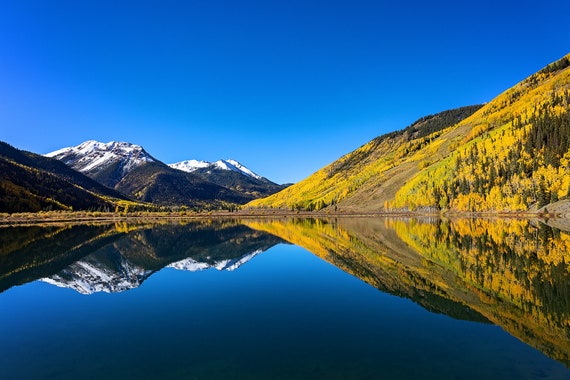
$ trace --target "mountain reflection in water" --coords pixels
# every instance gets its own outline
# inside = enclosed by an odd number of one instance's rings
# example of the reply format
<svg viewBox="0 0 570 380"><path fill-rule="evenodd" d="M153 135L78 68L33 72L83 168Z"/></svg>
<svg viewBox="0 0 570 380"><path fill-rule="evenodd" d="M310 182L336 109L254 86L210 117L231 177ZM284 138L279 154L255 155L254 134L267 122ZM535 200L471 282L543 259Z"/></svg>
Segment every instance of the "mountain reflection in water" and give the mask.
<svg viewBox="0 0 570 380"><path fill-rule="evenodd" d="M215 268L219 270L233 270L260 253L283 241L270 234L253 230L235 221L216 221L207 223L197 222L180 225L173 224L161 225L134 225L118 224L90 226L45 227L20 227L0 229L0 241L13 243L4 245L0 258L0 292L13 286L38 279L57 286L71 288L83 294L98 292L119 292L140 286L145 279L164 267L170 267L181 270L194 271Z"/></svg>
<svg viewBox="0 0 570 380"><path fill-rule="evenodd" d="M39 279L58 286L71 288L85 294L124 291L138 286L150 276L165 267L193 271L215 268L219 270L234 270L258 254L277 244L288 242L302 247L381 291L410 299L428 310L458 319L496 324L514 336L569 367L570 359L570 234L537 221L498 219L459 219L455 220L376 218L290 219L259 219L199 221L184 224L136 225L117 224L38 227L0 227L0 293L14 286Z"/></svg>

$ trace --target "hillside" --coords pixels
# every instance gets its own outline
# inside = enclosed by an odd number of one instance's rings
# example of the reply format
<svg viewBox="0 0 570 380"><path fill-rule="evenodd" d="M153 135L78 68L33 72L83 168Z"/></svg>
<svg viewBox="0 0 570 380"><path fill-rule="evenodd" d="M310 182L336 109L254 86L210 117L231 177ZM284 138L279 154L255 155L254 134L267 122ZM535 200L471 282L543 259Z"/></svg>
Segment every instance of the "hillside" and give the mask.
<svg viewBox="0 0 570 380"><path fill-rule="evenodd" d="M570 185L570 107L570 55L542 70L500 95L477 114L457 126L457 130L466 130L455 142L456 146L444 159L429 166L408 182L396 195L392 207L407 207L413 209L420 207L432 207L462 211L520 211L538 209L568 196Z"/></svg>
<svg viewBox="0 0 570 380"><path fill-rule="evenodd" d="M489 212L535 210L567 197L570 189L570 115L569 110L570 68L570 54L513 87L479 109L472 107L449 111L421 119L406 129L379 137L341 158L302 181L272 196L248 203L247 207L300 209L305 210L365 211L407 210L485 211ZM429 124L437 121L435 127Z"/></svg>
<svg viewBox="0 0 570 380"><path fill-rule="evenodd" d="M116 200L125 200L125 197L113 190L107 188L85 176L71 169L59 161L28 152L18 150L5 143L0 142L0 212L23 212L49 210L78 210L91 209L95 210L114 209Z"/></svg>
<svg viewBox="0 0 570 380"><path fill-rule="evenodd" d="M418 164L405 162L406 157L423 150L427 156L430 152L424 149L444 130L471 115L482 107L478 105L461 108L423 117L404 129L380 136L315 173L304 180L272 196L250 202L246 207L259 207L284 208L298 210L318 210L328 207L339 209L377 209L383 206L385 201L392 198L403 182L419 171Z"/></svg>

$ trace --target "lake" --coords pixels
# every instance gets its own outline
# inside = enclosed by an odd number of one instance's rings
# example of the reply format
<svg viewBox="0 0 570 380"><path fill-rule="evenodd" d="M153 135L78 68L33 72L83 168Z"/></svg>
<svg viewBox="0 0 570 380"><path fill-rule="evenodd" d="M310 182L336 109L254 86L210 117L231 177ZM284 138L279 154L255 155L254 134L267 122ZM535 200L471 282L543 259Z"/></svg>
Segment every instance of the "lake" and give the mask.
<svg viewBox="0 0 570 380"><path fill-rule="evenodd" d="M515 219L357 218L315 219L287 218L275 219L214 220L158 224L100 224L0 227L0 379L505 379L570 379L570 233L536 221Z"/></svg>

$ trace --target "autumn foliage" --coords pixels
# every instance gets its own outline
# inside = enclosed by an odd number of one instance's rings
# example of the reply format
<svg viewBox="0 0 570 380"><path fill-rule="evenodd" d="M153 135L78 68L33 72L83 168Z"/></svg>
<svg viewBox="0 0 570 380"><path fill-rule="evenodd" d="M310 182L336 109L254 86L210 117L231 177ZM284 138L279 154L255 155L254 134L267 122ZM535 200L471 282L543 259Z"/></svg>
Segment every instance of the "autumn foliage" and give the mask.
<svg viewBox="0 0 570 380"><path fill-rule="evenodd" d="M252 202L247 207L338 212L349 211L407 211L516 212L537 210L570 196L570 54L506 91L484 106L466 107L423 118L403 130L380 136L315 173L306 179L270 197Z"/></svg>

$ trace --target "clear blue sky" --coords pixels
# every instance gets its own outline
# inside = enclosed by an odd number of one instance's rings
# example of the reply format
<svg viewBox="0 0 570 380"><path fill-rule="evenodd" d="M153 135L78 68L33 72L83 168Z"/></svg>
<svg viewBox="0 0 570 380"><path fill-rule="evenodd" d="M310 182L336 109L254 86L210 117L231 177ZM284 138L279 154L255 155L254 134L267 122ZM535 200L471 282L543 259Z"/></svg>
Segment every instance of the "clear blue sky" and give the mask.
<svg viewBox="0 0 570 380"><path fill-rule="evenodd" d="M102 141L127 141L141 145L152 155L167 163L190 159L214 160L231 157L278 183L296 182L380 134L403 128L420 117L455 107L485 102L547 64L570 52L570 0L516 1L331 1L290 0L118 1L0 0L0 140L33 152L44 153L91 139Z"/></svg>

